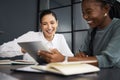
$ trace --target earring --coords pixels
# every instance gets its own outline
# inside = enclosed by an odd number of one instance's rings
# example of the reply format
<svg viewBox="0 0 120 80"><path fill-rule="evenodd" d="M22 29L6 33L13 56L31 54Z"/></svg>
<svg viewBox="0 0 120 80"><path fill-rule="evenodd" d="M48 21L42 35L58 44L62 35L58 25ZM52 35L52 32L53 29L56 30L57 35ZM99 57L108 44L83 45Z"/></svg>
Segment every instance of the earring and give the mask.
<svg viewBox="0 0 120 80"><path fill-rule="evenodd" d="M107 16L107 13L105 13L104 16Z"/></svg>

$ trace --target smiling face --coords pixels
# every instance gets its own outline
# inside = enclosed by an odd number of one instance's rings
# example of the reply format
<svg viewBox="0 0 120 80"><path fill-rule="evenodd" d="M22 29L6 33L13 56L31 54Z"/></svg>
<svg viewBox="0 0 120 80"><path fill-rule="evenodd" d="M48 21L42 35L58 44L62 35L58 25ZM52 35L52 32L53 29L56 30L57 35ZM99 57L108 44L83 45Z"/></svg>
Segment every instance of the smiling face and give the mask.
<svg viewBox="0 0 120 80"><path fill-rule="evenodd" d="M109 9L107 8L109 7L102 6L102 3L98 2L95 1L97 0L83 0L82 5L83 18L85 19L92 29L93 28L97 27L101 28L105 27L107 24L107 19L108 15L105 15L107 13L108 14Z"/></svg>
<svg viewBox="0 0 120 80"><path fill-rule="evenodd" d="M46 39L48 40L52 40L57 29L58 24L58 20L57 22L55 18L52 14L48 14L44 16L43 15L41 22L40 26L41 24L41 28Z"/></svg>

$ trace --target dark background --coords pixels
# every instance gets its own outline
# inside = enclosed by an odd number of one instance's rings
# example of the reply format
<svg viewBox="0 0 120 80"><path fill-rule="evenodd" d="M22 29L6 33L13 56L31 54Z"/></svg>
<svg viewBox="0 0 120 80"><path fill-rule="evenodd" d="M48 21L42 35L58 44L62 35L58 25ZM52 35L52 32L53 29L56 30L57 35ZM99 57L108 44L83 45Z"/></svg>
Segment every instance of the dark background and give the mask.
<svg viewBox="0 0 120 80"><path fill-rule="evenodd" d="M4 43L12 40L27 32L32 30L33 31L38 31L39 29L39 15L42 10L49 9L55 12L56 13L58 18L59 24L58 28L57 33L60 33L64 35L66 39L69 46L73 52L74 53L76 53L80 47L84 40L84 38L87 32L88 26L85 21L82 17L81 6L81 0L0 0L0 32L1 30L3 34L0 34L0 45L2 45Z"/></svg>

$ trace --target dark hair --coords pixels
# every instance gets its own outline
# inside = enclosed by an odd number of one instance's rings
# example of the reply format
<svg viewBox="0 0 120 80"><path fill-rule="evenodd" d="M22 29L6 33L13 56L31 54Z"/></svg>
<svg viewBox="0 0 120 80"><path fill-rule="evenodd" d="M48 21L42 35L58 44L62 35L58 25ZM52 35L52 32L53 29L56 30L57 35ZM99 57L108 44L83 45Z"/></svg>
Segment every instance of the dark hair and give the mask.
<svg viewBox="0 0 120 80"><path fill-rule="evenodd" d="M113 19L114 17L119 18L120 18L120 2L116 1L111 5L111 8L109 12L109 16Z"/></svg>
<svg viewBox="0 0 120 80"><path fill-rule="evenodd" d="M120 18L120 9L119 11L120 7L120 2L119 2L116 0L96 0L94 1L101 2L103 6L105 5L109 5L111 9L110 8L109 15L112 20L114 17L119 18ZM83 1L84 1L85 0L83 0Z"/></svg>
<svg viewBox="0 0 120 80"><path fill-rule="evenodd" d="M119 2L116 0L99 0L97 1L102 1L102 2L104 5L109 4L111 8L109 12L109 15L111 19L115 18L113 17L120 18L120 2Z"/></svg>
<svg viewBox="0 0 120 80"><path fill-rule="evenodd" d="M97 1L102 1L103 4L109 4L111 8L109 12L109 15L111 19L115 18L113 17L120 18L120 9L119 11L120 7L120 2L119 2L116 0L99 0Z"/></svg>
<svg viewBox="0 0 120 80"><path fill-rule="evenodd" d="M53 11L49 10L45 10L41 12L40 17L40 24L42 21L42 19L45 15L52 14L55 18L57 21L57 16L56 15Z"/></svg>

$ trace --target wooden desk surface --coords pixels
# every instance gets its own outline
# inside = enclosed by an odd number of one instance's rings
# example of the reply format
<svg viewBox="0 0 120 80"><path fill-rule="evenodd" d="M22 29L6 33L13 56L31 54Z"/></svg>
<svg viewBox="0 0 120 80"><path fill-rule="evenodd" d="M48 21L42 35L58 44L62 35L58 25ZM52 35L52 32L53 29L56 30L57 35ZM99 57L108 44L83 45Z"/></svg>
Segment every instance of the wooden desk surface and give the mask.
<svg viewBox="0 0 120 80"><path fill-rule="evenodd" d="M3 73L4 73L13 77L17 78L19 80L120 80L120 69L101 69L100 72L96 73L84 74L75 75L71 76L65 76L57 75L49 73L35 73L21 72L14 72L9 69L14 68L16 68L26 66L28 65L0 65L0 72ZM1 75L0 77L1 79Z"/></svg>

